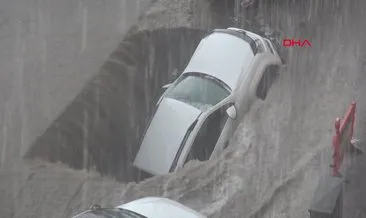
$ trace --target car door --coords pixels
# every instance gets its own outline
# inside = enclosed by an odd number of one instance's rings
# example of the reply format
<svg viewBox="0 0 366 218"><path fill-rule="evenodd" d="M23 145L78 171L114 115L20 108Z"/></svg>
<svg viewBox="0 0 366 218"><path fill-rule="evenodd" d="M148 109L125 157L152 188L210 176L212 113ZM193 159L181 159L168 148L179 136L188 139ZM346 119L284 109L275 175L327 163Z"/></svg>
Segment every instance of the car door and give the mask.
<svg viewBox="0 0 366 218"><path fill-rule="evenodd" d="M229 144L229 142L232 137L235 130L237 126L238 121L236 117L229 117L225 109L225 113L223 114L222 123L222 130L219 139L218 139L215 147L214 150L211 155L210 159L218 157ZM228 107L233 106L235 107L235 105L236 104L232 103L228 105Z"/></svg>
<svg viewBox="0 0 366 218"><path fill-rule="evenodd" d="M229 107L233 105L233 103L226 103L215 110L209 115L206 118L200 127L195 137L188 153L184 161L184 164L191 160L196 159L201 161L205 161L209 159L215 151L221 150L216 148L219 142L223 141L224 137L223 134L225 134L230 130L231 120L227 115L226 111Z"/></svg>

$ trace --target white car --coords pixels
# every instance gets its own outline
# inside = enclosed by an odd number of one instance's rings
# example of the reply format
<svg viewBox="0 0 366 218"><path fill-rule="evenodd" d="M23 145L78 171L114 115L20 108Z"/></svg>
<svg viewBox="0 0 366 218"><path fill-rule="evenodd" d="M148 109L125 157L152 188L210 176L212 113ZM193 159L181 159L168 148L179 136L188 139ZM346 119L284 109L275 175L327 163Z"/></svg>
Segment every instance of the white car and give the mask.
<svg viewBox="0 0 366 218"><path fill-rule="evenodd" d="M83 212L73 217L74 218L207 218L199 213L179 203L166 198L154 197L147 197L145 198L139 199L119 206L115 208L102 208L97 205L92 206L89 210Z"/></svg>
<svg viewBox="0 0 366 218"><path fill-rule="evenodd" d="M214 157L221 153L228 143L244 114L248 112L253 102L258 98L264 100L271 86L278 74L278 70L282 65L282 61L271 41L251 32L237 28L217 29L201 40L184 71L173 83L163 86L166 90L157 103L157 108L143 139L133 165L148 174L161 175L176 171L190 160L195 159L204 161Z"/></svg>

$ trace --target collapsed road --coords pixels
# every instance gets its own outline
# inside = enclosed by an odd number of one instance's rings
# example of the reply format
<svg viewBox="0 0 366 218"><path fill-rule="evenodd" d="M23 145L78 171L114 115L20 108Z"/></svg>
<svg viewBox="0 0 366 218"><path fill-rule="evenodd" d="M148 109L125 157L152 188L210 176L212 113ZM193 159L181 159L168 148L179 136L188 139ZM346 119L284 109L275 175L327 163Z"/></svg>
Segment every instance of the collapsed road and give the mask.
<svg viewBox="0 0 366 218"><path fill-rule="evenodd" d="M128 51L115 50L92 83L99 82L103 84L88 85L45 132L33 144L27 151L27 158L43 159L64 164L50 164L46 162L29 163L30 167L20 172L13 171L2 175L1 180L17 178L16 184L10 185L6 205L1 211L9 212L9 217L41 217L70 215L85 208L89 204L97 202L103 205L114 205L145 196L164 196L169 197L212 217L308 217L307 209L319 176L329 170L325 158L332 134L334 117L342 114L352 100L358 100L358 114L365 114L366 103L362 98L362 93L366 93L364 67L365 47L358 43L366 33L362 19L366 4L358 0L343 2L309 0L301 2L286 1L276 2L262 0L249 19L245 11L237 11L234 21L227 17L227 11L211 13L208 5L201 2L191 1L158 1L150 9L147 17L141 19L129 36L142 32L140 38L152 41L123 44ZM264 26L268 25L286 35L307 38L312 42L312 47L288 49L288 63L265 102L257 102L237 131L227 152L218 159L204 163L192 162L189 167L173 175L155 177L139 183L118 183L109 178L101 178L94 172L93 167L100 172L123 179L124 175L118 176L119 168L123 168L124 159L117 159L119 151L122 157L130 158L130 153L114 149L113 143L126 141L119 129L129 136L131 130L122 125L138 126L134 122L144 125L145 117L130 112L141 110L147 117L151 109L149 105L158 94L160 85L169 80L170 73L187 59L199 37L200 31L227 24L251 28L248 19ZM155 55L141 55L151 64L144 67L141 75L149 85L140 87L138 80L133 80L131 89L125 86L118 87L118 82L134 76L139 62L128 57L129 51L139 51L140 45L150 45L145 51ZM187 49L162 49L168 53L160 53L153 49L172 44L168 39L172 37L183 41L174 46ZM356 207L349 211L349 217L355 217L352 213L363 214L365 209L352 202L353 197L349 196L348 205ZM82 145L88 135L90 142L95 141L95 153L84 152ZM73 130L62 140L56 140L58 124L65 133L72 126ZM362 139L360 133L365 132L365 124L361 115L356 134ZM99 119L105 122L90 122L97 107ZM69 169L68 165L74 168L90 166L90 173L79 170ZM118 74L121 63L127 63L125 74ZM95 130L99 131L101 141L91 138ZM66 149L62 156L51 152ZM160 74L156 74L155 69L167 69ZM178 57L176 60L165 60L169 57ZM133 152L137 148L125 146ZM135 103L140 99L145 99L140 104ZM159 37L148 38L156 33ZM104 152L111 155L96 155ZM124 174L130 176L127 169ZM18 173L20 177L11 177ZM183 52L179 56L177 50ZM49 132L51 138L46 139Z"/></svg>

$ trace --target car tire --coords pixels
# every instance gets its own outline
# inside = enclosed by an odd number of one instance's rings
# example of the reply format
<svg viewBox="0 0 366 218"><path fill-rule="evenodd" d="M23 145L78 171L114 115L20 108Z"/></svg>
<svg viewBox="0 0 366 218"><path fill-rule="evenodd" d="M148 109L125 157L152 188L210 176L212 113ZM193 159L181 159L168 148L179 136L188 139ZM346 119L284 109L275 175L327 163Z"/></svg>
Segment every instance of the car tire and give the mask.
<svg viewBox="0 0 366 218"><path fill-rule="evenodd" d="M269 67L269 69L264 72L262 77L259 83L256 91L256 95L259 99L264 100L265 100L268 94L268 92L272 85L274 83L278 76L278 66L271 66L273 67Z"/></svg>

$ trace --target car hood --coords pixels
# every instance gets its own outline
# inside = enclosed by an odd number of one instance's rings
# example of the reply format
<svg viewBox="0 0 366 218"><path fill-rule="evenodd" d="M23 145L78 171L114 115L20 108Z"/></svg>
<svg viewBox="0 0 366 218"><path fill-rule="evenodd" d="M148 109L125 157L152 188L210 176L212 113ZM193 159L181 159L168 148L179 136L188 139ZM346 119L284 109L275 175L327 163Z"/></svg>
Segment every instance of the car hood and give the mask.
<svg viewBox="0 0 366 218"><path fill-rule="evenodd" d="M157 110L148 128L134 162L134 166L135 166L149 173L156 175L160 175L168 173L178 151L184 137L188 129L201 113L199 109L185 103L169 98L163 98L157 109Z"/></svg>
<svg viewBox="0 0 366 218"><path fill-rule="evenodd" d="M152 197L148 197L137 200L118 206L120 208L126 209L140 214L149 218L172 218L170 217L179 218L206 218L206 217L191 209L177 202L164 198Z"/></svg>

